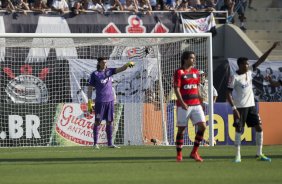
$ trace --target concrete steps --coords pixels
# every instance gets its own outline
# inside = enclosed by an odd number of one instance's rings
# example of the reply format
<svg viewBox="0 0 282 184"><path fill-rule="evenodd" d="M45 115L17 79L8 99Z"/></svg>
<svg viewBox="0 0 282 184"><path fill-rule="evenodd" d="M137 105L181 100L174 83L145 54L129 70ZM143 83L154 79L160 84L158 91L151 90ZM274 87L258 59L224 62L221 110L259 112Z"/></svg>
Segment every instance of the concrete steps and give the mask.
<svg viewBox="0 0 282 184"><path fill-rule="evenodd" d="M252 6L256 9L247 9L245 14L247 19L245 24L247 28L246 34L252 41L262 53L269 49L275 41L281 41L281 45L282 43L282 0L254 0ZM268 58L270 60L277 60L282 61L282 44L280 47L273 50L271 54Z"/></svg>
<svg viewBox="0 0 282 184"><path fill-rule="evenodd" d="M282 30L282 19L270 19L264 20L260 19L254 20L249 20L248 18L248 21L246 23L247 28L253 30L271 30L275 29L276 30Z"/></svg>
<svg viewBox="0 0 282 184"><path fill-rule="evenodd" d="M276 40L253 40L253 43L260 49L262 50L260 51L265 51L271 47L275 41ZM281 49L282 50L281 44L280 46L278 46L275 50L274 49L272 53L275 53L276 51Z"/></svg>
<svg viewBox="0 0 282 184"><path fill-rule="evenodd" d="M278 18L282 19L282 8L259 8L255 10L249 9L247 9L245 15L246 13L247 21L251 19L253 20L255 19L259 20L260 19L270 19L274 18L280 19Z"/></svg>
<svg viewBox="0 0 282 184"><path fill-rule="evenodd" d="M263 54L265 52L273 45L273 43L276 41L272 39L270 40L265 40L261 39L263 40L252 40L253 42ZM278 61L282 61L282 47L281 45L276 48L276 49L272 51L270 56L267 58L270 60Z"/></svg>
<svg viewBox="0 0 282 184"><path fill-rule="evenodd" d="M280 7L281 9L282 5L282 1L280 0L253 0L252 7L257 8L268 8L273 7L271 8Z"/></svg>
<svg viewBox="0 0 282 184"><path fill-rule="evenodd" d="M282 29L278 30L253 30L248 27L249 29L246 32L247 36L252 40L258 40L256 39L266 40L270 39L271 40L275 40L281 38L282 38Z"/></svg>
<svg viewBox="0 0 282 184"><path fill-rule="evenodd" d="M272 0L253 0L252 5L252 7L257 8L262 8L271 7L273 3L272 4Z"/></svg>

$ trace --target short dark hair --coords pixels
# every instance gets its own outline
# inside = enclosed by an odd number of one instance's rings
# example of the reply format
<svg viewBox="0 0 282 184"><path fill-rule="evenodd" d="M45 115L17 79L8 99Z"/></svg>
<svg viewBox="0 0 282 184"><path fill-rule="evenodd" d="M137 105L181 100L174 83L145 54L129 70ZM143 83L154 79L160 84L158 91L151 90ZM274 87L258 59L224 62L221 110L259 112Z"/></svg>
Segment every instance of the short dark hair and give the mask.
<svg viewBox="0 0 282 184"><path fill-rule="evenodd" d="M100 57L96 60L99 62L104 61L102 60L107 60L107 58L105 57Z"/></svg>
<svg viewBox="0 0 282 184"><path fill-rule="evenodd" d="M195 52L191 51L185 51L182 53L181 60L181 66L183 66L186 59L187 59L191 56L190 55L194 54L195 56Z"/></svg>
<svg viewBox="0 0 282 184"><path fill-rule="evenodd" d="M97 70L101 69L100 68L99 63L104 60L108 60L107 59L106 57L101 57L97 58L98 63L97 61Z"/></svg>
<svg viewBox="0 0 282 184"><path fill-rule="evenodd" d="M244 62L250 60L246 57L239 57L237 60L237 64L238 66Z"/></svg>

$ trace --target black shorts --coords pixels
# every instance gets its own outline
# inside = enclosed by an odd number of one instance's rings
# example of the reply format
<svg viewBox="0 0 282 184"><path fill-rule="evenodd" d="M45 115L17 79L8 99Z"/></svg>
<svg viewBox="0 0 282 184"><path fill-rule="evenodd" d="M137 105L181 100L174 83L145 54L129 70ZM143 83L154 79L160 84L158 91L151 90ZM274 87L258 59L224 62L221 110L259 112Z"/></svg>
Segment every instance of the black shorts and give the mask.
<svg viewBox="0 0 282 184"><path fill-rule="evenodd" d="M236 122L238 123L235 127L239 125L242 129L245 125L245 123L246 123L248 127L253 127L257 125L261 125L261 120L258 114L257 110L255 106L251 107L244 108L240 108L236 109L238 110L240 114L240 118L239 121L234 120L234 122Z"/></svg>

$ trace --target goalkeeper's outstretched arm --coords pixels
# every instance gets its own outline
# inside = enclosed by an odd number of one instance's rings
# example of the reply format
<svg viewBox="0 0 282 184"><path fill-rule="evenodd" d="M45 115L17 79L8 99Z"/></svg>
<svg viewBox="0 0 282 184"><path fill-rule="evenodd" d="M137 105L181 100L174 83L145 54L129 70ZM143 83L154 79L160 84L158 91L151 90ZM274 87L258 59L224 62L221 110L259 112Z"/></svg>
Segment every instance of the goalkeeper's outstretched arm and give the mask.
<svg viewBox="0 0 282 184"><path fill-rule="evenodd" d="M127 63L121 67L120 68L116 68L115 73L119 73L123 71L125 71L129 66L131 68L135 66L135 63L132 61L131 61Z"/></svg>

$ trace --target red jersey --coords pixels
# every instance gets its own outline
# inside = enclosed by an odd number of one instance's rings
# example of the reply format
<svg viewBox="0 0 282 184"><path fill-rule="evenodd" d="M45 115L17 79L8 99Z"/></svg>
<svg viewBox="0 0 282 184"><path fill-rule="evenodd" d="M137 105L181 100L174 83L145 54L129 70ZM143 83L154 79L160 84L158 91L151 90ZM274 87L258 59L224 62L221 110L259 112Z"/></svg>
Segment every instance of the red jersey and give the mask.
<svg viewBox="0 0 282 184"><path fill-rule="evenodd" d="M177 69L174 74L174 87L179 87L180 89L180 93L184 102L188 105L191 106L193 106L201 104L199 97L198 88L199 83L200 85L200 78L198 69L192 68L188 71L181 68L179 69ZM179 101L177 99L177 106L181 106Z"/></svg>

